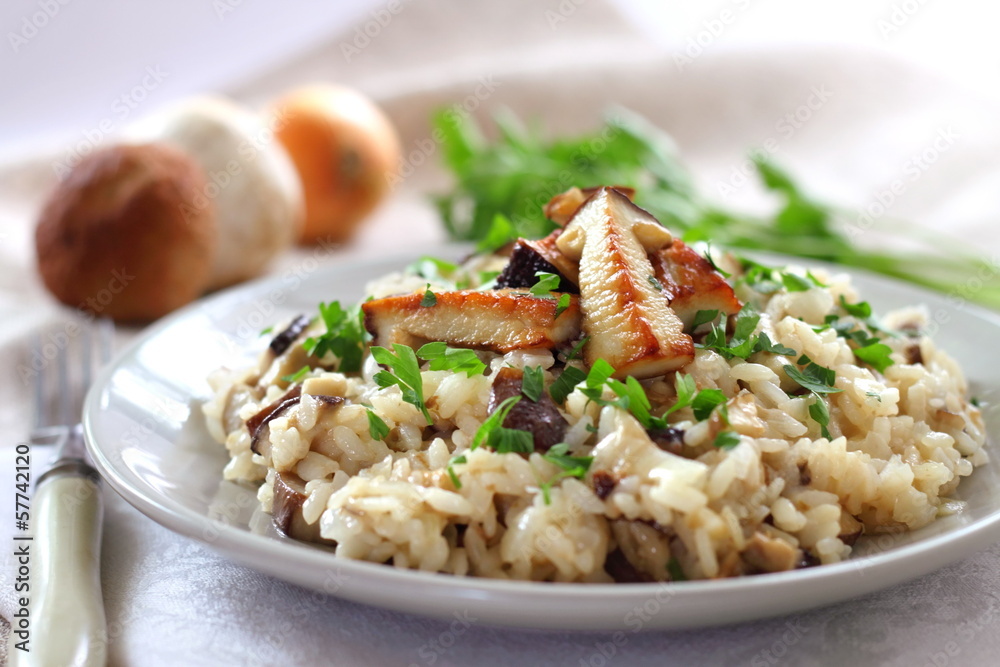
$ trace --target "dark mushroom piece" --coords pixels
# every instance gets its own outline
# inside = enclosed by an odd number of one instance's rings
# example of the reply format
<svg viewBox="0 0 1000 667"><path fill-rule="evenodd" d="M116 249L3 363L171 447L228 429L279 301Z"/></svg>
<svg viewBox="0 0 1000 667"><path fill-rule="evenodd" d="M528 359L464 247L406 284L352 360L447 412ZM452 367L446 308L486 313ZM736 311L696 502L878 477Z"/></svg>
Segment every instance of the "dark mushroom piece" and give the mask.
<svg viewBox="0 0 1000 667"><path fill-rule="evenodd" d="M287 471L276 474L273 489L272 519L276 528L289 537L299 540L334 545L336 542L321 537L319 529L319 522L310 525L305 519L302 512L303 505L308 496L306 492L306 482L293 473Z"/></svg>
<svg viewBox="0 0 1000 667"><path fill-rule="evenodd" d="M556 291L576 294L580 292L577 286L563 271L576 275L576 266L563 256L555 245L555 239L562 230L558 230L552 235L543 240L533 241L521 238L515 243L508 262L496 280L496 289L515 288L530 288L538 281L537 272L543 272L559 275L560 282ZM562 265L562 270L557 264Z"/></svg>
<svg viewBox="0 0 1000 667"><path fill-rule="evenodd" d="M274 419L301 401L302 385L296 384L281 397L247 420L246 424L251 436L251 451L265 457L269 455L269 448L262 439L264 428ZM321 401L327 405L339 405L345 401L344 397L323 395L312 395L313 398Z"/></svg>
<svg viewBox="0 0 1000 667"><path fill-rule="evenodd" d="M516 396L523 397L510 411L503 423L503 427L530 432L533 437L535 450L544 453L563 440L568 424L547 392L543 392L536 403L522 394L523 371L505 366L497 372L493 382L488 410L492 414L504 400Z"/></svg>
<svg viewBox="0 0 1000 667"><path fill-rule="evenodd" d="M311 321L306 315L299 315L282 331L275 336L271 341L269 345L269 350L277 357L284 353L291 345L308 327Z"/></svg>

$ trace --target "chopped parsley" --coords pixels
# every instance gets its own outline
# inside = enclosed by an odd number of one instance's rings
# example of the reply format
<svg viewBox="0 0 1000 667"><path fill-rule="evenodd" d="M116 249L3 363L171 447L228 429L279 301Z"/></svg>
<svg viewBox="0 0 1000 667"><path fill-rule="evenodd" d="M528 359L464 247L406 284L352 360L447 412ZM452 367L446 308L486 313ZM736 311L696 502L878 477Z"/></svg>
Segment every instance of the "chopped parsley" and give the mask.
<svg viewBox="0 0 1000 667"><path fill-rule="evenodd" d="M719 389L703 389L697 393L691 404L694 415L697 421L702 421L709 418L713 411L720 406L725 406L727 399L724 393Z"/></svg>
<svg viewBox="0 0 1000 667"><path fill-rule="evenodd" d="M854 350L854 355L859 359L870 365L881 373L894 363L890 356L892 352L892 348L885 344L880 342L875 342Z"/></svg>
<svg viewBox="0 0 1000 667"><path fill-rule="evenodd" d="M448 370L456 372L465 372L468 377L481 374L486 370L486 364L482 362L474 351L469 349L450 348L445 342L432 342L424 345L417 350L416 354L419 358L430 362L429 369L435 371Z"/></svg>
<svg viewBox="0 0 1000 667"><path fill-rule="evenodd" d="M720 311L716 309L717 310L699 310L697 312L692 325L692 329L696 329L700 326L714 321L720 316Z"/></svg>
<svg viewBox="0 0 1000 667"><path fill-rule="evenodd" d="M269 334L273 332L273 326L269 326L261 330L259 335L264 336Z"/></svg>
<svg viewBox="0 0 1000 667"><path fill-rule="evenodd" d="M453 484L457 490L462 488L462 484L453 468L454 465L467 463L467 459L465 455L457 455L450 458L447 468L447 473Z"/></svg>
<svg viewBox="0 0 1000 667"><path fill-rule="evenodd" d="M489 416L481 425L474 436L470 448L474 450L481 446L488 446L498 453L530 453L534 448L533 435L529 432L503 427L503 423L512 408L521 400L521 396L513 396L504 400Z"/></svg>
<svg viewBox="0 0 1000 667"><path fill-rule="evenodd" d="M804 388L816 394L825 394L838 393L842 391L834 386L836 378L836 372L831 369L821 366L810 360L806 355L802 355L796 362L804 367L801 370L794 365L786 364L783 368L788 377Z"/></svg>
<svg viewBox="0 0 1000 667"><path fill-rule="evenodd" d="M428 283L425 289L424 294L420 302L420 307L434 307L437 303L437 299L436 295L432 292L430 288L430 284Z"/></svg>
<svg viewBox="0 0 1000 667"><path fill-rule="evenodd" d="M544 371L540 365L535 367L524 367L523 371L521 393L533 402L537 402L540 398L544 389Z"/></svg>
<svg viewBox="0 0 1000 667"><path fill-rule="evenodd" d="M981 407L981 402L978 397L972 396L969 401L971 405L978 408Z"/></svg>
<svg viewBox="0 0 1000 667"><path fill-rule="evenodd" d="M741 440L741 436L736 432L728 430L720 431L713 442L713 446L719 449L730 450L737 446Z"/></svg>
<svg viewBox="0 0 1000 667"><path fill-rule="evenodd" d="M579 355L583 348L589 340L589 337L584 337L579 341L577 342L571 350L566 356L566 361L574 360Z"/></svg>
<svg viewBox="0 0 1000 667"><path fill-rule="evenodd" d="M772 294L784 288L787 292L799 292L806 291L815 287L825 287L810 271L804 276L778 268L767 266L747 258L740 257L740 261L744 271L738 282L746 285L751 289L761 294Z"/></svg>
<svg viewBox="0 0 1000 667"><path fill-rule="evenodd" d="M873 315L872 308L868 302L853 304L848 303L842 294L839 299L841 308L853 319L845 319L832 314L826 316L824 324L813 328L819 331L832 329L849 343L856 358L860 361L869 365L881 373L895 363L891 358L892 348L882 342L880 338L870 332L875 331L892 336L896 335L882 326Z"/></svg>
<svg viewBox="0 0 1000 667"><path fill-rule="evenodd" d="M727 359L731 359L735 357L746 359L754 352L758 350L759 337L753 335L760 320L760 315L749 301L736 316L733 336L727 340L724 325L713 324L711 330L705 337L702 343L695 345L702 348L714 350Z"/></svg>
<svg viewBox="0 0 1000 667"><path fill-rule="evenodd" d="M556 483L568 477L583 479L586 475L593 461L593 456L576 457L568 454L568 445L564 443L559 443L550 448L542 457L562 469L557 474L547 481L539 485L545 504L551 504L550 489Z"/></svg>
<svg viewBox="0 0 1000 667"><path fill-rule="evenodd" d="M394 353L383 347L375 346L371 348L372 355L379 364L388 367L391 371L382 370L375 374L373 379L382 388L393 386L398 386L402 393L403 400L417 407L423 414L428 425L434 423L424 401L422 381L418 360L412 348L401 344L393 344Z"/></svg>
<svg viewBox="0 0 1000 667"><path fill-rule="evenodd" d="M689 579L685 574L677 558L672 556L668 561L666 566L669 574L672 581L686 581Z"/></svg>
<svg viewBox="0 0 1000 667"><path fill-rule="evenodd" d="M829 410L823 395L837 393L843 391L834 386L837 372L812 362L807 355L803 355L796 361L800 365L805 365L801 371L793 365L782 366L788 377L813 394L813 400L809 407L809 416L820 425L823 437L830 439L831 435L828 428L830 419Z"/></svg>
<svg viewBox="0 0 1000 667"><path fill-rule="evenodd" d="M547 298L552 298L551 292L557 290L562 279L556 274L541 271L537 271L534 275L539 279L529 290L532 295Z"/></svg>
<svg viewBox="0 0 1000 667"><path fill-rule="evenodd" d="M371 409L366 409L369 428L369 433L374 440L383 441L388 435L390 430L386 422Z"/></svg>
<svg viewBox="0 0 1000 667"><path fill-rule="evenodd" d="M308 365L304 365L297 371L293 374L286 375L280 378L282 381L295 384L300 381L308 374L311 369Z"/></svg>
<svg viewBox="0 0 1000 667"><path fill-rule="evenodd" d="M559 297L555 314L553 319L558 319L559 316L570 306L571 302L571 295L568 293L564 293Z"/></svg>
<svg viewBox="0 0 1000 667"><path fill-rule="evenodd" d="M772 343L768 335L762 332L758 337L755 347L755 351L760 352L767 352L775 354L789 356L797 354L795 350L779 343Z"/></svg>
<svg viewBox="0 0 1000 667"><path fill-rule="evenodd" d="M315 338L309 337L303 343L304 351L321 359L327 354L332 354L339 359L338 370L342 372L358 372L361 368L365 345L368 335L363 325L363 317L360 305L345 310L338 301L334 301L328 304L319 303L319 311L327 332Z"/></svg>
<svg viewBox="0 0 1000 667"><path fill-rule="evenodd" d="M654 275L651 274L647 276L647 280L653 288L657 291L661 292L664 290L664 286L662 284Z"/></svg>
<svg viewBox="0 0 1000 667"><path fill-rule="evenodd" d="M549 393L554 402L558 405L562 405L570 394L578 384L586 379L587 373L576 367L567 365L561 374L549 388Z"/></svg>

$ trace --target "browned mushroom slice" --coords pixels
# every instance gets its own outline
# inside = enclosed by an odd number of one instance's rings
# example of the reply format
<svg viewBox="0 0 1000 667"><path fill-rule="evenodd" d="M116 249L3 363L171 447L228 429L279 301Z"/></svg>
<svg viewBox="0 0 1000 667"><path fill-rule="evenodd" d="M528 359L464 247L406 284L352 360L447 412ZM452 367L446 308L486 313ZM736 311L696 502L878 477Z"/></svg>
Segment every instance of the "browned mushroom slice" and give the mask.
<svg viewBox="0 0 1000 667"><path fill-rule="evenodd" d="M550 220L563 227L568 223L579 209L587 200L602 188L596 187L583 188L573 187L555 196L543 208L544 215ZM616 190L627 196L630 200L634 198L635 191L631 188L622 186L614 186Z"/></svg>
<svg viewBox="0 0 1000 667"><path fill-rule="evenodd" d="M553 446L563 441L568 424L547 392L543 391L536 403L525 397L511 409L503 423L504 427L526 431L532 433L535 451L546 452ZM493 413L503 401L511 397L522 396L523 371L505 366L497 372L492 385L488 413Z"/></svg>
<svg viewBox="0 0 1000 667"><path fill-rule="evenodd" d="M724 315L731 315L740 311L742 305L725 279L703 256L680 240L676 238L671 245L650 255L655 278L660 284L671 308L689 330L699 310L718 310Z"/></svg>
<svg viewBox="0 0 1000 667"><path fill-rule="evenodd" d="M267 458L269 454L269 444L263 438L264 430L272 420L280 416L290 408L298 404L302 398L302 384L296 384L288 392L247 420L246 424L251 436L251 451ZM340 396L312 395L312 398L320 401L324 404L330 406L336 406L347 400Z"/></svg>
<svg viewBox="0 0 1000 667"><path fill-rule="evenodd" d="M311 322L310 318L303 315L299 315L283 330L272 339L269 345L269 349L275 356L279 356L284 353L301 334L307 329Z"/></svg>
<svg viewBox="0 0 1000 667"><path fill-rule="evenodd" d="M603 188L586 202L557 241L558 248L570 259L579 259L580 269L581 308L584 314L583 329L589 339L584 348L584 358L590 365L603 358L615 368L615 376L653 377L680 368L694 359L693 339L683 332L683 323L671 309L658 287L648 255L657 252L672 242L672 235L647 212L636 206L623 194L611 188Z"/></svg>
<svg viewBox="0 0 1000 667"><path fill-rule="evenodd" d="M572 294L569 306L556 317L558 299L537 297L521 292L501 290L497 291L461 291L436 293L436 303L432 306L421 306L422 293L388 297L364 303L365 325L374 338L373 345L385 346L397 343L416 347L428 341L441 341L457 346L492 350L504 353L517 349L550 348L574 340L580 332L581 316L578 298Z"/></svg>
<svg viewBox="0 0 1000 667"><path fill-rule="evenodd" d="M273 489L272 519L275 526L283 533L292 538L303 541L330 544L334 541L320 537L319 522L310 525L305 519L302 512L303 505L307 499L306 482L293 473L285 471L276 474Z"/></svg>
<svg viewBox="0 0 1000 667"><path fill-rule="evenodd" d="M546 238L535 241L520 238L514 245L508 262L496 280L496 289L515 288L531 288L538 280L536 273L540 271L557 275L561 278L558 288L559 292L579 293L575 282L578 277L578 266L561 255L554 241L563 230L559 229Z"/></svg>

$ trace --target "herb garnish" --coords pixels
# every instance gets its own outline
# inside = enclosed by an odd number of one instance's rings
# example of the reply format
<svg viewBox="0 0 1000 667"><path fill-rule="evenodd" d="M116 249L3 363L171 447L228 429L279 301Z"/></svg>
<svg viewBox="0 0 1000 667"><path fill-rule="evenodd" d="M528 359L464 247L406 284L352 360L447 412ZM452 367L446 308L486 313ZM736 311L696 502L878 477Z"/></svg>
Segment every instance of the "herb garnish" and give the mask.
<svg viewBox="0 0 1000 667"><path fill-rule="evenodd" d="M429 282L425 289L424 294L420 302L420 307L431 307L435 306L437 302L437 298L435 294L431 291Z"/></svg>
<svg viewBox="0 0 1000 667"><path fill-rule="evenodd" d="M529 290L532 295L547 298L552 298L551 292L557 289L561 281L560 277L555 274L541 271L536 271L535 276L539 279Z"/></svg>
<svg viewBox="0 0 1000 667"><path fill-rule="evenodd" d="M831 435L828 428L830 419L829 410L823 395L837 393L844 390L835 387L836 372L831 369L819 365L814 362L806 355L802 355L796 363L805 367L801 370L792 365L784 365L783 368L788 377L813 394L813 400L809 407L809 414L820 426L823 437L830 439Z"/></svg>
<svg viewBox="0 0 1000 667"><path fill-rule="evenodd" d="M672 581L687 581L688 577L684 573L680 563L677 558L672 556L667 563L667 569Z"/></svg>
<svg viewBox="0 0 1000 667"><path fill-rule="evenodd" d="M467 459L465 455L457 455L450 458L447 468L447 473L456 489L462 489L462 484L453 468L454 465L467 463Z"/></svg>
<svg viewBox="0 0 1000 667"><path fill-rule="evenodd" d="M562 469L547 481L539 485L546 506L551 504L550 489L556 483L568 477L584 479L594 458L589 456L577 457L568 455L568 444L560 443L552 446L542 457Z"/></svg>
<svg viewBox="0 0 1000 667"><path fill-rule="evenodd" d="M308 365L304 365L297 371L293 374L286 375L280 378L282 381L294 384L300 381L309 373L311 369Z"/></svg>
<svg viewBox="0 0 1000 667"><path fill-rule="evenodd" d="M511 409L521 400L521 396L513 396L504 400L487 418L480 426L473 438L470 449L474 450L481 446L488 446L498 453L530 453L534 448L533 436L530 432L503 427L503 423Z"/></svg>
<svg viewBox="0 0 1000 667"><path fill-rule="evenodd" d="M456 372L465 372L468 378L485 372L486 364L482 362L473 350L461 348L452 348L443 342L433 342L422 345L416 353L419 358L430 362L429 369L433 371L449 370Z"/></svg>
<svg viewBox="0 0 1000 667"><path fill-rule="evenodd" d="M400 344L393 344L394 353L383 347L375 346L371 348L372 355L379 364L390 368L392 372L383 370L375 374L374 381L382 388L396 385L400 388L403 400L417 407L423 414L428 424L432 424L433 420L424 402L422 379L418 361L412 347Z"/></svg>
<svg viewBox="0 0 1000 667"><path fill-rule="evenodd" d="M369 433L374 440L383 441L388 435L390 430L386 422L370 408L366 409L369 427Z"/></svg>
<svg viewBox="0 0 1000 667"><path fill-rule="evenodd" d="M369 336L363 325L363 315L359 305L345 311L339 302L335 301L328 304L320 303L318 309L327 331L316 338L310 337L303 342L304 351L321 359L329 352L339 359L338 370L342 372L355 372L361 369L365 343Z"/></svg>
<svg viewBox="0 0 1000 667"><path fill-rule="evenodd" d="M525 366L522 371L522 383L521 392L533 402L537 402L541 396L544 389L544 371L541 366L531 367Z"/></svg>
<svg viewBox="0 0 1000 667"><path fill-rule="evenodd" d="M552 384L549 388L550 396L557 405L562 405L570 394L578 384L586 379L587 373L574 366L566 366L561 374Z"/></svg>
<svg viewBox="0 0 1000 667"><path fill-rule="evenodd" d="M728 430L724 430L719 432L713 442L713 446L719 449L728 450L732 449L738 445L741 441L741 435L735 432Z"/></svg>

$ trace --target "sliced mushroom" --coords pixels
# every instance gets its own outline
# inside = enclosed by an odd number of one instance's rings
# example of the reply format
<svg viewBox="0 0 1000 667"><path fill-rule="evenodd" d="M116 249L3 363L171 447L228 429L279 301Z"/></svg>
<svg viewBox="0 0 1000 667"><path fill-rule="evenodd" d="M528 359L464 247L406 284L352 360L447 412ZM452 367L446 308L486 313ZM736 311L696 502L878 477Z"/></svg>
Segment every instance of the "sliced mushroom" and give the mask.
<svg viewBox="0 0 1000 667"><path fill-rule="evenodd" d="M268 458L270 453L269 444L263 437L265 429L272 420L280 416L286 411L300 402L302 398L302 385L296 384L288 392L247 420L246 424L251 436L251 451ZM314 399L328 406L336 406L342 404L346 399L340 396L318 395L309 395Z"/></svg>
<svg viewBox="0 0 1000 667"><path fill-rule="evenodd" d="M520 238L514 245L508 262L496 280L496 289L515 288L530 288L538 281L537 272L541 271L558 275L560 279L559 292L579 293L575 282L578 277L578 266L561 255L554 241L563 230L559 229L546 238L535 241Z"/></svg>
<svg viewBox="0 0 1000 667"><path fill-rule="evenodd" d="M273 489L272 519L275 526L283 533L289 537L303 541L330 544L336 544L332 541L320 536L319 522L310 525L305 519L302 512L303 506L308 497L305 481L293 473L287 471L276 474Z"/></svg>
<svg viewBox="0 0 1000 667"><path fill-rule="evenodd" d="M526 431L532 433L535 450L545 453L553 446L563 441L568 424L547 392L543 391L536 403L524 397L511 409L503 423L504 427ZM488 412L493 413L503 401L511 397L522 396L523 371L505 366L496 373L491 390Z"/></svg>
<svg viewBox="0 0 1000 667"><path fill-rule="evenodd" d="M602 188L598 187L583 188L573 187L555 196L544 206L543 213L548 219L563 227L568 223L579 209L587 200ZM627 196L630 200L634 198L634 189L622 186L614 186L616 190Z"/></svg>
<svg viewBox="0 0 1000 667"><path fill-rule="evenodd" d="M611 188L602 188L578 211L567 228L557 239L557 246L569 259L579 259L581 303L584 332L589 338L582 354L589 365L602 358L615 367L615 376L653 377L680 368L694 359L694 350L692 338L683 332L683 324L657 288L649 254L657 252L672 243L672 235L647 212L636 206L623 194Z"/></svg>
<svg viewBox="0 0 1000 667"><path fill-rule="evenodd" d="M437 293L435 306L421 306L423 295L415 294L388 297L364 303L365 325L374 338L373 345L385 346L398 343L416 347L428 341L441 341L458 346L492 350L504 353L517 349L538 348L551 348L574 340L580 332L581 316L578 297L572 296L568 307L556 317L558 299L537 297L521 292L501 290L497 291L461 291Z"/></svg>
<svg viewBox="0 0 1000 667"><path fill-rule="evenodd" d="M299 315L282 331L273 338L269 345L269 349L275 356L279 356L285 352L291 345L308 327L311 321L306 315Z"/></svg>
<svg viewBox="0 0 1000 667"><path fill-rule="evenodd" d="M661 286L671 308L682 321L686 330L690 329L699 310L718 310L725 316L738 313L742 307L732 288L710 262L681 240L675 239L671 245L650 255L654 276Z"/></svg>
<svg viewBox="0 0 1000 667"><path fill-rule="evenodd" d="M777 572L795 569L801 558L801 553L799 549L781 540L767 536L760 532L755 532L742 553L743 560L754 569L761 572Z"/></svg>

